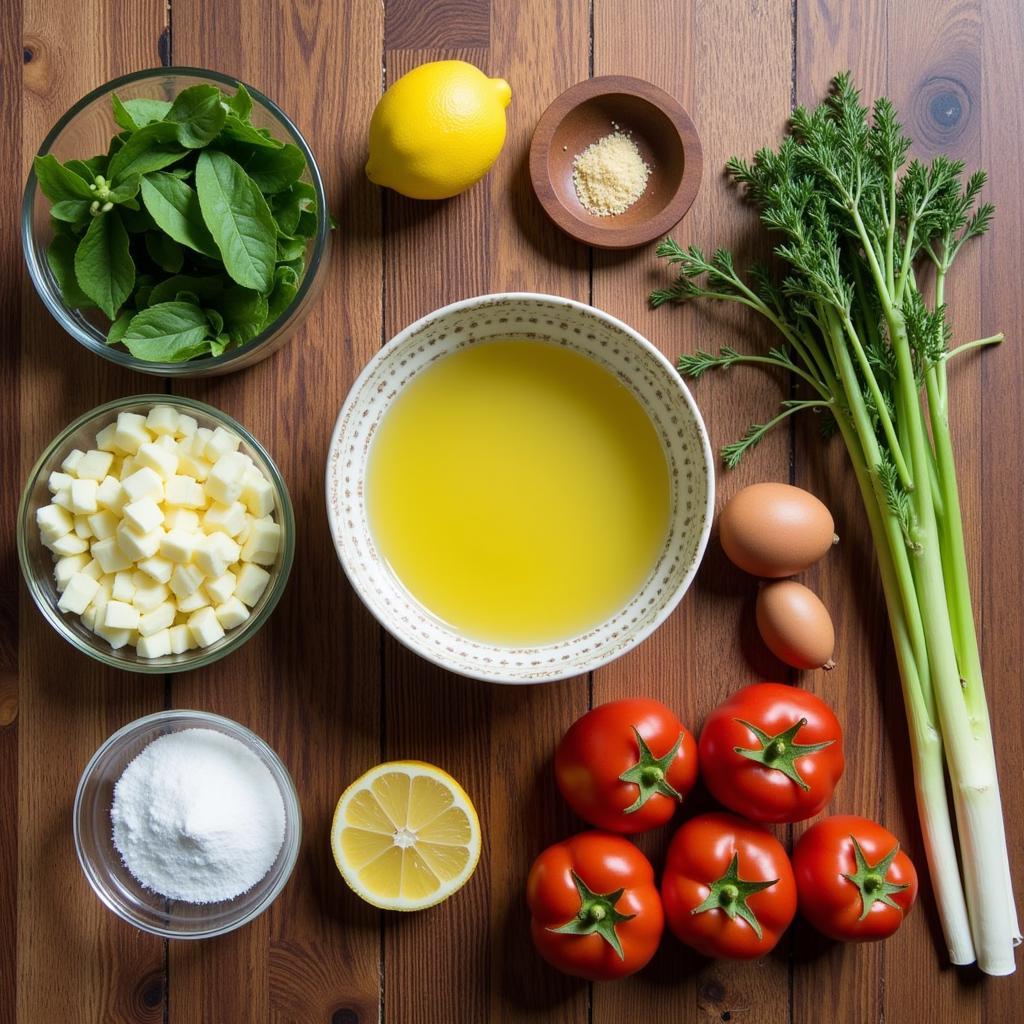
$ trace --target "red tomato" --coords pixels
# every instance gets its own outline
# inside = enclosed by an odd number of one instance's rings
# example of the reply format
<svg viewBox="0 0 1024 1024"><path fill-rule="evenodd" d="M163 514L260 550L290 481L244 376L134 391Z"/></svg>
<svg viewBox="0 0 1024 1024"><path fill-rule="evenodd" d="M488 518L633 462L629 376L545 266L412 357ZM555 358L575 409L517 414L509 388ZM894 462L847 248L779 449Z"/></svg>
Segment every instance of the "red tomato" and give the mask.
<svg viewBox="0 0 1024 1024"><path fill-rule="evenodd" d="M699 751L701 772L711 793L724 806L755 821L775 823L801 821L820 812L829 801L844 768L842 730L834 713L820 698L800 688L776 683L764 683L745 686L721 704L707 717L700 736Z"/></svg>
<svg viewBox="0 0 1024 1024"><path fill-rule="evenodd" d="M697 747L691 734L667 706L650 698L616 700L591 709L571 726L557 747L554 764L557 784L565 800L581 818L600 828L623 833L638 833L667 823L695 782L697 773Z"/></svg>
<svg viewBox="0 0 1024 1024"><path fill-rule="evenodd" d="M657 949L664 926L664 916L651 865L639 849L621 836L591 830L550 846L535 860L527 879L527 899L532 917L531 927L534 944L543 958L563 972L592 980L607 980L631 975L646 965Z"/></svg>
<svg viewBox="0 0 1024 1024"><path fill-rule="evenodd" d="M820 932L839 941L871 941L888 937L898 929L915 902L917 890L917 872L894 835L877 823L859 816L837 815L818 822L802 835L794 848L793 861L801 913Z"/></svg>
<svg viewBox="0 0 1024 1024"><path fill-rule="evenodd" d="M771 951L796 914L797 896L792 868L782 844L764 828L727 813L719 812L697 816L681 826L670 843L662 884L662 896L669 927L679 939L707 957L753 960Z"/></svg>

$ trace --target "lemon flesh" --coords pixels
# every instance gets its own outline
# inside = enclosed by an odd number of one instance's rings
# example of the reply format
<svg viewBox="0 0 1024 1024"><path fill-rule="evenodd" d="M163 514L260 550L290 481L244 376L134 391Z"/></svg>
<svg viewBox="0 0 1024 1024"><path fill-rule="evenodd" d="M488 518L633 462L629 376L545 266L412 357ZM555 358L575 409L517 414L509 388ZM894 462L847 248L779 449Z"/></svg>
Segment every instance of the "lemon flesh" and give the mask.
<svg viewBox="0 0 1024 1024"><path fill-rule="evenodd" d="M479 821L473 803L458 783L441 769L425 763L408 761L383 763L364 774L347 788L337 804L330 838L335 861L346 883L364 900L382 909L409 911L423 909L441 902L462 887L473 873L480 855L481 837Z"/></svg>
<svg viewBox="0 0 1024 1024"><path fill-rule="evenodd" d="M473 65L463 61L451 60L425 63L405 74L388 88L374 110L369 130L369 157L365 171L371 181L415 199L444 199L461 193L481 179L494 163L506 139L505 109L511 98L511 87L502 79L491 79Z"/></svg>

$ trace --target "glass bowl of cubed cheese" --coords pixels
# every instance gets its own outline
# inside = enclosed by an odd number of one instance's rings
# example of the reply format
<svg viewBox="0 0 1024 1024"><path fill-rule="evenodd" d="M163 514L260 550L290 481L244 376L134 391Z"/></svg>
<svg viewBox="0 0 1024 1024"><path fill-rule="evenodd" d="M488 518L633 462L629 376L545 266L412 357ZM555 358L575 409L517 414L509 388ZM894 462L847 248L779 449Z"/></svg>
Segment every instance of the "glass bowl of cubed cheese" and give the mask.
<svg viewBox="0 0 1024 1024"><path fill-rule="evenodd" d="M104 664L134 672L167 673L197 668L226 656L255 634L271 614L285 588L293 559L295 538L294 514L285 482L270 456L248 431L225 413L198 401L169 395L136 395L107 403L76 419L50 443L31 472L19 507L17 544L22 571L34 601L51 625L73 646Z"/></svg>

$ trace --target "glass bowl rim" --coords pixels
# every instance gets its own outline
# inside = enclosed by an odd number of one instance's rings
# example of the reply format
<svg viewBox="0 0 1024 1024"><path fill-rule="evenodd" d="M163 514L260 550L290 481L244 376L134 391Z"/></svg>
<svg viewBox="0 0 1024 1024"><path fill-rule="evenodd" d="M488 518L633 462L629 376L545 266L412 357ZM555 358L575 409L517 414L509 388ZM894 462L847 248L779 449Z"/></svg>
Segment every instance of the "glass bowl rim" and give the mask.
<svg viewBox="0 0 1024 1024"><path fill-rule="evenodd" d="M249 923L270 907L290 880L300 852L303 829L302 811L294 779L281 758L268 742L251 729L239 722L216 713L195 709L165 709L136 719L122 726L104 740L88 760L77 784L72 810L72 827L76 856L80 867L94 893L104 906L122 920L143 931L169 939L196 940L215 937L235 930ZM254 751L267 766L279 787L285 808L286 822L292 825L290 842L281 841L285 860L279 879L263 898L236 921L225 926L194 932L184 933L143 922L127 912L107 895L105 888L98 883L93 863L84 853L80 820L85 787L102 758L126 740L132 734L177 720L195 719L197 724L185 727L204 728L201 723L216 726ZM234 899L244 898L245 892Z"/></svg>
<svg viewBox="0 0 1024 1024"><path fill-rule="evenodd" d="M51 627L77 650L110 667L126 672L150 675L166 675L203 668L234 652L261 629L277 606L286 586L293 564L295 548L295 518L289 491L280 470L263 445L241 424L228 414L206 403L182 395L145 393L120 397L95 407L78 417L59 432L45 447L28 474L18 507L16 534L19 564L27 588L35 604ZM33 571L28 550L29 515L30 497L46 465L73 434L94 419L127 406L147 403L186 407L214 420L235 432L261 455L269 469L284 533L284 552L280 567L273 577L270 594L262 609L231 633L227 643L204 655L202 647L196 650L194 658L170 665L143 662L126 663L95 644L86 644L67 625L62 615L44 598L42 585Z"/></svg>
<svg viewBox="0 0 1024 1024"><path fill-rule="evenodd" d="M137 359L128 352L100 343L84 332L69 313L70 309L48 284L33 251L33 211L37 182L34 166L30 166L23 194L21 213L21 237L23 258L35 290L60 327L86 349L119 365L149 374L187 377L200 375L231 365L245 356L249 357L285 327L304 302L315 280L327 246L330 228L330 221L322 175L309 144L293 120L269 97L243 80L214 70L182 65L144 69L114 78L88 92L64 113L45 136L34 156L46 156L54 142L75 117L94 101L112 93L116 88L153 78L168 77L201 77L235 88L242 84L253 99L266 108L284 124L306 160L317 201L317 228L308 264L297 292L281 315L247 343L220 355L179 362L155 362Z"/></svg>

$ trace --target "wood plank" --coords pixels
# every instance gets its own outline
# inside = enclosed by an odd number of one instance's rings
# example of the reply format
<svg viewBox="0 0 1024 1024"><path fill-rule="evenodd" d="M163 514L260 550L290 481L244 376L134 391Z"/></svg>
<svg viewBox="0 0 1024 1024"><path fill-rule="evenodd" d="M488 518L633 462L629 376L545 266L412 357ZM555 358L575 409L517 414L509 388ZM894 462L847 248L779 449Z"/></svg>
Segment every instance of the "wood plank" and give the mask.
<svg viewBox="0 0 1024 1024"><path fill-rule="evenodd" d="M697 124L704 150L704 179L693 209L672 234L683 244L733 247L752 259L753 216L739 205L720 171L729 155L746 154L775 138L790 110L790 82L779 70L789 67L791 44L790 12L782 5L739 5L725 1L701 4L666 20L666 9L616 0L596 0L595 11L594 74L633 74L651 80L679 99ZM704 714L737 687L764 677L761 663L744 654L753 650L750 609L756 582L729 566L713 537L702 571L678 611L644 645L594 674L594 704L637 694L660 698L677 711L696 736ZM712 963L691 953L668 933L650 969L617 985L595 986L593 1020L610 1023L627 1019L666 1019L678 1013L723 1016L756 1006L758 1019L785 1020L788 1014L787 942L769 958L757 964ZM737 343L738 336L752 348L767 342L767 334L748 317L707 306L651 311L647 293L671 272L655 260L651 244L628 254L595 253L593 303L632 324L673 359L683 352ZM714 448L736 438L778 400L778 383L761 373L710 375L693 388L708 426ZM727 473L718 463L718 509L738 488L757 479L787 479L790 440L784 431L768 441L743 468ZM638 838L660 872L673 827ZM707 798L697 794L687 802L683 814L697 813ZM752 65L747 56L756 50L760 56ZM758 255L767 247L757 242Z"/></svg>
<svg viewBox="0 0 1024 1024"><path fill-rule="evenodd" d="M345 784L378 759L379 632L346 583L328 540L322 480L328 437L347 388L380 339L380 207L361 170L366 128L379 80L383 25L379 4L335 5L327 18L316 7L227 1L216 5L181 0L174 4L172 47L176 63L216 67L257 86L294 117L316 154L336 220L326 287L309 319L283 349L261 364L236 375L174 387L236 415L266 445L286 478L295 508L298 534L296 561L287 593L260 637L212 669L175 678L171 692L174 705L212 709L252 726L280 753L298 784L304 817L303 849L293 879L273 908L248 928L198 948L172 945L170 961L172 1020L289 1021L375 1019L378 1005L378 915L347 891L332 862L327 837L334 806Z"/></svg>
<svg viewBox="0 0 1024 1024"><path fill-rule="evenodd" d="M113 672L72 651L51 631L22 588L19 647L18 770L19 846L17 1015L21 1022L59 1020L77 1014L81 1020L161 1021L164 1004L164 943L120 922L93 896L76 862L70 828L71 807L79 775L96 747L113 731L133 719L164 706L160 680ZM164 6L157 1L112 5L91 0L67 8L26 0L23 9L23 50L32 56L22 67L22 155L10 191L19 194L32 157L45 134L74 101L111 78L151 63L164 21ZM115 396L139 390L140 379L114 369L65 337L23 278L20 368L20 479L24 479L43 446L74 417Z"/></svg>

